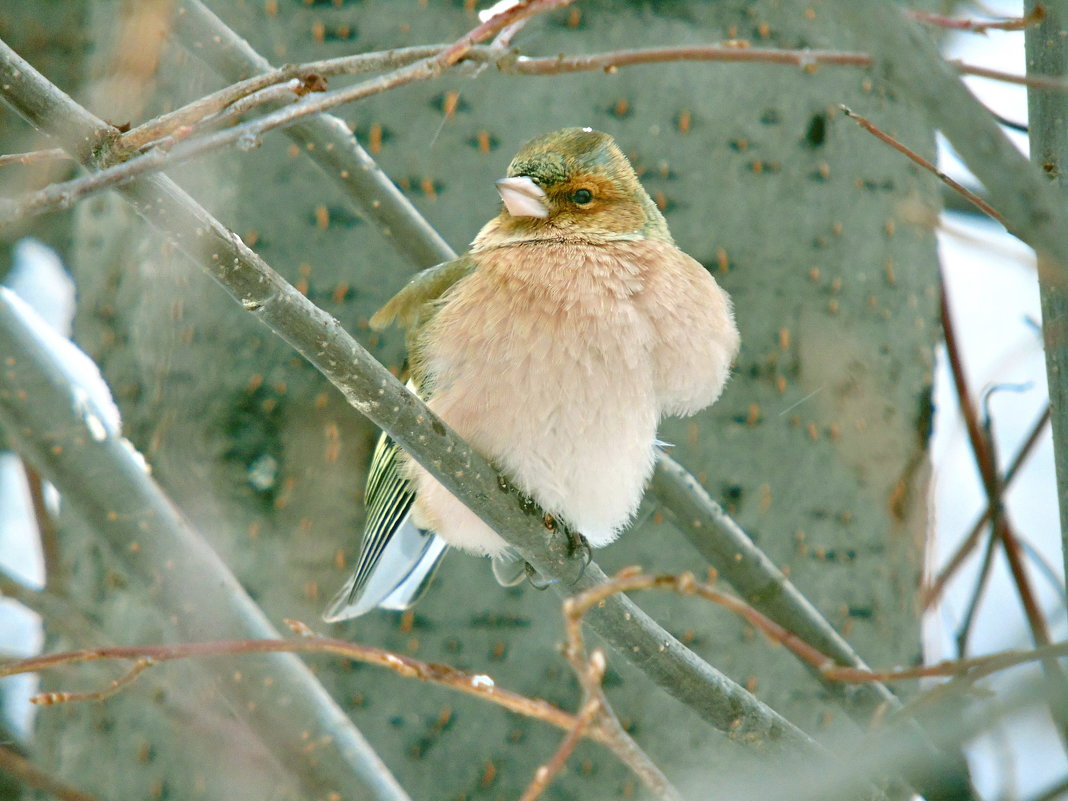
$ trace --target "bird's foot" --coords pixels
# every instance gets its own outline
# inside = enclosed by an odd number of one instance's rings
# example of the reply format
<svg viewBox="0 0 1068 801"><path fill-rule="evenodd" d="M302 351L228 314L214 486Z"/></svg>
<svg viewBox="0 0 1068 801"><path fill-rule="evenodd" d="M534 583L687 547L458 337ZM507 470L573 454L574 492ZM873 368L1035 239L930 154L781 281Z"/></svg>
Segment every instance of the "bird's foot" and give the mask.
<svg viewBox="0 0 1068 801"><path fill-rule="evenodd" d="M546 579L542 577L533 566L525 562L526 577L530 586L539 591L543 591L553 584L557 583L557 579Z"/></svg>
<svg viewBox="0 0 1068 801"><path fill-rule="evenodd" d="M569 557L573 557L577 554L581 554L583 558L583 563L579 575L575 578L575 582L581 580L584 575L587 568L592 562L592 549L586 537L565 527L564 532L568 541L568 553Z"/></svg>

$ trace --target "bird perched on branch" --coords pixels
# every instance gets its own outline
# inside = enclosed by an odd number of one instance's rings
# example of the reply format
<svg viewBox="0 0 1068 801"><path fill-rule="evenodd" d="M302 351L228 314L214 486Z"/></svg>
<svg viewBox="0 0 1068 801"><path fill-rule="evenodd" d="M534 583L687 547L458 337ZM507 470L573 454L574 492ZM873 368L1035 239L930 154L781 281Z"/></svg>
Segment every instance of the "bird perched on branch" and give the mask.
<svg viewBox="0 0 1068 801"><path fill-rule="evenodd" d="M412 389L450 426L543 509L598 548L613 541L634 515L655 462L657 422L666 415L690 415L714 402L721 393L740 342L729 298L706 269L675 246L664 218L641 185L631 165L609 135L586 128L569 128L540 136L523 145L497 187L504 204L500 214L485 225L463 256L419 273L370 320L376 330L395 322L406 329ZM502 582L522 575L505 567L512 557L508 544L383 434L375 451L366 491L368 518L356 570L325 612L327 621L354 617L378 606L403 610L419 599L447 545L495 558L495 571Z"/></svg>

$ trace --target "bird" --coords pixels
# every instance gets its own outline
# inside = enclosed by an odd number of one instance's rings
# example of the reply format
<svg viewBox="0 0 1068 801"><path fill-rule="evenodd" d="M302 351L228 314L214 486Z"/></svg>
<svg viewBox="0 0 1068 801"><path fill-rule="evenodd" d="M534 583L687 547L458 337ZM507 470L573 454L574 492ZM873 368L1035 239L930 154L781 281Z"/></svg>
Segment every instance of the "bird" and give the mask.
<svg viewBox="0 0 1068 801"><path fill-rule="evenodd" d="M411 389L450 427L497 467L514 487L595 549L613 542L634 516L656 462L658 425L663 417L692 415L718 400L741 344L731 301L709 270L676 246L665 219L612 136L585 126L544 133L523 144L496 186L502 202L500 212L479 231L464 255L420 272L369 320L376 331L395 323L405 329ZM365 492L367 515L357 567L323 614L329 622L357 616L376 608L407 609L424 594L449 547L493 558L494 571L502 585L523 579L523 563L504 540L383 433L373 455Z"/></svg>

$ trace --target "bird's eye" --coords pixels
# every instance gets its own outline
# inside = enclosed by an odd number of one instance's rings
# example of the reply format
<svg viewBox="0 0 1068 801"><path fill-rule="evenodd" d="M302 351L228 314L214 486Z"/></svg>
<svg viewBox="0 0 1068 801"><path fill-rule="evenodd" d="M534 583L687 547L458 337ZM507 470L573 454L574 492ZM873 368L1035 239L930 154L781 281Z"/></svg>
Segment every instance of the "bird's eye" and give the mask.
<svg viewBox="0 0 1068 801"><path fill-rule="evenodd" d="M593 195L591 191L584 188L580 188L571 195L571 200L576 204L582 206L589 204L593 200Z"/></svg>

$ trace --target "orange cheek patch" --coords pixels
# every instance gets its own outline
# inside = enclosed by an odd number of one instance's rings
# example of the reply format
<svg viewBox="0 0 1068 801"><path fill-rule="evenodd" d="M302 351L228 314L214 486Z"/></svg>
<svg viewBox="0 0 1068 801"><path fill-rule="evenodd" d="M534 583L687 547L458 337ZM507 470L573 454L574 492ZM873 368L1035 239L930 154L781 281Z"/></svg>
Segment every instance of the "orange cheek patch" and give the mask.
<svg viewBox="0 0 1068 801"><path fill-rule="evenodd" d="M644 223L644 216L641 208L632 194L627 192L615 182L601 174L585 173L563 184L558 191L565 208L569 208L571 195L580 188L588 189L593 195L593 200L588 206L571 206L576 210L570 215L580 222L584 220L602 230L624 233L636 230Z"/></svg>

